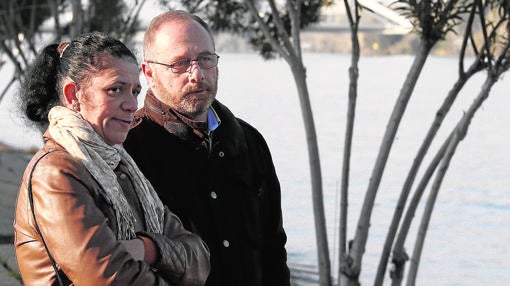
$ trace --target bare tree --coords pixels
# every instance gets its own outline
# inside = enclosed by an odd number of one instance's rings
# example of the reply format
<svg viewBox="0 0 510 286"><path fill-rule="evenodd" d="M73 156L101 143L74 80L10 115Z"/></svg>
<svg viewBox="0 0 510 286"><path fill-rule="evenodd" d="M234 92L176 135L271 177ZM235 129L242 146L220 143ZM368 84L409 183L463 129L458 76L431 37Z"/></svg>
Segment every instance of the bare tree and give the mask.
<svg viewBox="0 0 510 286"><path fill-rule="evenodd" d="M318 252L319 276L319 285L332 285L331 276L331 270L323 201L322 179L316 131L310 101L306 78L306 70L303 63L300 41L300 17L301 1L287 1L286 7L291 19L291 34L289 35L282 23L280 14L273 0L268 1L271 9L271 14L274 18L279 35L279 39L272 36L268 26L265 23L260 15L260 11L255 6L254 2L250 0L244 1L248 6L252 15L256 18L266 38L270 43L272 48L276 50L287 62L291 68L298 91L304 123L308 149L312 188L312 195L317 246Z"/></svg>
<svg viewBox="0 0 510 286"><path fill-rule="evenodd" d="M466 49L468 48L467 41L469 33L466 33L459 58L459 78L444 100L442 105L436 113L435 118L428 131L417 153L404 183L394 214L392 221L389 228L387 236L381 256L376 279L375 285L382 285L387 263L388 263L389 255L404 209L409 194L417 173L429 148L443 121L456 99L458 94L470 78L475 74L484 69L484 61L478 56L467 70L464 70L464 65ZM400 271L395 270L401 266L397 261L407 260L407 254L403 253L403 247L393 252L393 260L395 268L392 273L398 277ZM467 28L472 26L474 19L473 8L468 19Z"/></svg>
<svg viewBox="0 0 510 286"><path fill-rule="evenodd" d="M339 285L359 285L359 276L361 272L362 260L368 236L371 216L379 186L399 125L422 69L432 49L437 42L445 37L447 33L452 31L464 11L467 4L463 1L446 1L448 2L427 0L421 1L411 1L401 0L397 3L402 5L404 13L413 23L415 30L420 34L420 43L418 51L404 83L388 123L379 151L362 207L355 235L347 254L342 256L342 268L340 272Z"/></svg>
<svg viewBox="0 0 510 286"><path fill-rule="evenodd" d="M503 2L478 0L473 2L471 16L478 15L481 35L478 40L473 33L473 21L469 21L464 37L464 44L459 57L459 69L462 70L465 51L468 41L476 55L475 60L467 72L461 72L458 80L450 92L448 98L452 97L472 74L475 71L482 69L486 71L487 75L478 96L469 108L438 152L428 168L416 190L408 208L393 250L394 271L392 271L393 285L400 285L403 276L404 264L407 259L407 255L404 250L404 242L409 230L410 224L420 199L428 182L432 177L433 172L439 167L431 189L419 229L419 234L415 243L407 285L413 285L416 278L419 261L431 214L442 180L457 147L466 134L469 126L476 112L487 98L492 87L508 69L509 59L509 37L509 9ZM425 141L431 140L430 135L435 125L440 124L436 117ZM486 14L490 14L491 20L487 21ZM449 104L446 100L441 109Z"/></svg>
<svg viewBox="0 0 510 286"><path fill-rule="evenodd" d="M18 83L22 82L26 71L43 43L60 42L64 39L71 39L83 33L96 30L110 33L126 42L128 46L132 44L131 40L139 24L138 17L141 8L145 4L145 0L136 0L128 11L125 1L119 0L97 0L87 1L86 5L80 0L28 0L24 1L12 0L3 0L0 4L0 54L6 57L15 68L10 81L3 88L0 94L0 100ZM0 69L6 66L2 65Z"/></svg>
<svg viewBox="0 0 510 286"><path fill-rule="evenodd" d="M449 111L458 94L469 79L475 74L483 70L487 70L487 78L478 96L432 160L419 183L401 226L399 236L395 244L392 259L393 267L391 274L393 285L400 285L404 274L404 264L409 259L403 247L413 217L424 190L432 176L437 171L421 222L411 261L407 285L414 285L422 249L434 204L443 178L458 145L465 136L470 123L476 112L488 95L491 88L508 68L508 26L508 17L509 9L507 1L487 1L478 0L470 1L397 1L400 6L396 7L412 20L421 40L421 45L392 114L383 140L366 195L355 238L351 245L351 255L344 254L346 240L341 233L345 233L348 184L349 166L348 159L350 155L350 138L352 131L348 129L351 118L353 103L349 100L348 121L344 150L344 162L342 182L341 208L340 227L340 260L339 285L359 285L358 277L361 271L361 262L368 233L369 223L378 184L383 172L396 130L412 91L427 57L434 45L445 37L448 32L453 32L467 14L467 22L462 45L459 55L459 78L445 98L434 119L419 149L404 183L382 253L374 285L382 285L391 248L412 186L419 168L446 115ZM357 62L359 55L356 50L358 46L357 31L359 16L353 17L347 1L345 5L351 30L351 39L353 43L352 63ZM358 75L354 76L351 65L349 95L354 94ZM464 66L468 51L475 54L474 62L466 70ZM479 23L482 36L477 38L473 25ZM490 21L485 20L486 14L492 15Z"/></svg>

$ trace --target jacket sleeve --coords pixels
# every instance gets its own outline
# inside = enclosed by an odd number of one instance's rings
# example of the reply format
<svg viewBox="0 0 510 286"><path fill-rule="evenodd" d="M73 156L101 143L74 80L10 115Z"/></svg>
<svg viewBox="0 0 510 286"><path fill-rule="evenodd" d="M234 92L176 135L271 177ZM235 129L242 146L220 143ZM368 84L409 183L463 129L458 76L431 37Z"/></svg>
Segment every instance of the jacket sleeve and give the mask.
<svg viewBox="0 0 510 286"><path fill-rule="evenodd" d="M280 184L275 169L270 151L266 141L263 137L257 130L241 120L240 120L245 126L245 135L255 166L255 170L258 170L262 183L260 189L263 194L263 216L262 216L264 228L262 232L264 234L262 252L262 261L263 285L273 285L290 286L290 272L287 263L287 253L285 247L287 237L283 227L282 211L281 206L281 191Z"/></svg>
<svg viewBox="0 0 510 286"><path fill-rule="evenodd" d="M267 243L264 248L263 261L264 273L264 285L275 283L274 285L290 285L290 273L287 264L287 253L285 247L287 237L283 227L283 223L281 205L281 192L280 185L270 155L268 148L265 153L267 168L267 183L265 191L266 195L264 199L268 208L265 214L265 218L267 228L265 232L268 236L263 240Z"/></svg>
<svg viewBox="0 0 510 286"><path fill-rule="evenodd" d="M138 234L151 238L156 244L160 253L159 259L153 267L157 269L158 273L170 281L179 285L195 286L204 285L210 270L209 249L199 236L184 229L181 220L166 207L165 226L163 235L145 232Z"/></svg>
<svg viewBox="0 0 510 286"><path fill-rule="evenodd" d="M54 152L39 163L35 169L32 181L35 215L43 237L51 254L60 268L75 285L170 285L144 262L134 260L123 245L119 242L107 223L107 219L98 207L90 194L96 184L91 183L93 179L83 167L72 159L64 152ZM42 250L40 239L35 235L31 238L27 232L27 237L21 238L22 242L17 247L17 255L21 258L20 267L25 261L30 267L30 256L34 249ZM33 225L28 202L23 201L21 205L26 206L27 215L23 217ZM23 216L21 209L17 215L20 220ZM31 282L38 283L42 282L35 277ZM28 273L38 272L29 270ZM43 257L47 257L45 252Z"/></svg>

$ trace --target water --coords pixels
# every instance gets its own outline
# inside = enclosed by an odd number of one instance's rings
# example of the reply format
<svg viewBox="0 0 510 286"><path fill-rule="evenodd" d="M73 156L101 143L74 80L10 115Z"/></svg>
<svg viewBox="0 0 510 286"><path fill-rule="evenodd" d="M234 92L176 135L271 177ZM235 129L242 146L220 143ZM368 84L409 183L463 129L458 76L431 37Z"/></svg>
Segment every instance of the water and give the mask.
<svg viewBox="0 0 510 286"><path fill-rule="evenodd" d="M442 185L427 235L419 269L417 285L445 285L452 286L485 285L506 285L510 277L507 267L510 262L510 229L510 198L507 194L510 186L510 131L506 126L510 119L510 98L506 94L510 87L510 80L504 79L495 85L489 98L476 115L465 140L461 142ZM291 263L316 265L317 261L306 141L297 92L289 66L282 60L264 61L254 54L220 54L220 84L218 98L236 114L251 123L264 134L272 151L274 161L281 182L284 222L288 237L287 249ZM457 59L434 57L427 62L401 124L378 193L362 268L362 286L372 284L389 223L407 171L437 109L456 78ZM353 145L350 183L348 239L352 239L367 186L388 119L413 58L409 56L362 57L360 64L359 91ZM308 83L317 131L323 177L324 196L333 276L337 271L337 209L347 104L349 55L307 54L304 59L308 70ZM1 140L19 147L40 146L38 133L20 125L18 118L10 112L13 105L4 100L0 106L0 120ZM483 74L473 79L464 89L443 126L430 150L435 151L479 91ZM415 225L406 244L407 252L412 253L416 229ZM417 212L414 225L418 224L422 209Z"/></svg>

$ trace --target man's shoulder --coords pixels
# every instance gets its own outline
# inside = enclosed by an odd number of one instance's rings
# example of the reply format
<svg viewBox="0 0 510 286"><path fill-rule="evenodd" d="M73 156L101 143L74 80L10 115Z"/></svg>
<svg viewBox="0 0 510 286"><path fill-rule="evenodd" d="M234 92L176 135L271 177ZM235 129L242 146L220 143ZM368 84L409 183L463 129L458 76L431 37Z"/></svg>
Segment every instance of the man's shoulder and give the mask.
<svg viewBox="0 0 510 286"><path fill-rule="evenodd" d="M139 116L135 114L134 120L133 121L130 127L130 130L128 134L133 133L141 132L142 130L153 129L157 129L159 125L159 124L150 118L150 117L143 114Z"/></svg>
<svg viewBox="0 0 510 286"><path fill-rule="evenodd" d="M128 150L135 149L145 145L147 142L151 142L151 144L155 144L158 141L154 138L166 135L165 129L159 125L148 117L142 117L135 120L137 120L136 124L132 124L131 128L127 135L126 139L123 145Z"/></svg>
<svg viewBox="0 0 510 286"><path fill-rule="evenodd" d="M252 140L263 141L265 142L264 136L262 134L257 128L250 123L243 119L238 117L235 117L236 122L238 123L243 132L247 138L247 140Z"/></svg>
<svg viewBox="0 0 510 286"><path fill-rule="evenodd" d="M213 107L215 110L219 115L221 120L224 121L229 121L236 122L243 131L252 134L262 137L262 135L253 125L249 123L245 120L233 114L230 109L219 101L215 100L213 104Z"/></svg>

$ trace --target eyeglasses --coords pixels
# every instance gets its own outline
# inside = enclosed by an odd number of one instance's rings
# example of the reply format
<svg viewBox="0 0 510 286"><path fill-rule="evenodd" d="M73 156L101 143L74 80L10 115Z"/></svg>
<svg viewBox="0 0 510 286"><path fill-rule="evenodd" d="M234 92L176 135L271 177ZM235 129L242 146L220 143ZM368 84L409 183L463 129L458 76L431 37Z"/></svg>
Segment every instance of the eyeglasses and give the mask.
<svg viewBox="0 0 510 286"><path fill-rule="evenodd" d="M147 60L148 63L152 63L162 65L170 68L173 73L177 73L179 74L189 72L193 63L194 62L198 62L197 63L200 68L205 70L213 68L217 66L219 57L217 54L204 54L206 55L201 55L194 59L185 59L179 60L170 64L167 64L155 61Z"/></svg>

